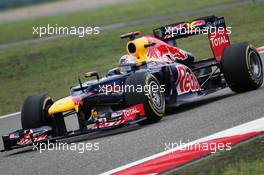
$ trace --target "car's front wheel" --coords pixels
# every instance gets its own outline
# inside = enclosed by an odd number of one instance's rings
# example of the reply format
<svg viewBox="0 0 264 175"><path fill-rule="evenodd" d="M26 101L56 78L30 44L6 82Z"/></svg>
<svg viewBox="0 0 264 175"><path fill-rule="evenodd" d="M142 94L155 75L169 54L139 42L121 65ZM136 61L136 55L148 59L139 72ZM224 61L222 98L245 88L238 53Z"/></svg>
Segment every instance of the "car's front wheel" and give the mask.
<svg viewBox="0 0 264 175"><path fill-rule="evenodd" d="M49 107L53 104L53 100L46 94L37 94L39 95L35 95L27 97L23 105L21 113L21 120L22 128L25 129L37 128L43 126L52 126L56 135L64 135L66 132L66 128L63 116L62 115L50 116L48 115L48 111Z"/></svg>
<svg viewBox="0 0 264 175"><path fill-rule="evenodd" d="M147 119L141 122L140 124L148 124L152 123L157 122L162 119L163 116L165 111L165 99L164 95L162 91L163 90L158 81L152 74L145 72L135 72L137 73L133 74L126 79L125 84L125 98L126 104L128 107L139 104L143 104L144 106L145 114L147 118ZM133 90L131 87L134 87ZM128 91L129 86L130 88Z"/></svg>

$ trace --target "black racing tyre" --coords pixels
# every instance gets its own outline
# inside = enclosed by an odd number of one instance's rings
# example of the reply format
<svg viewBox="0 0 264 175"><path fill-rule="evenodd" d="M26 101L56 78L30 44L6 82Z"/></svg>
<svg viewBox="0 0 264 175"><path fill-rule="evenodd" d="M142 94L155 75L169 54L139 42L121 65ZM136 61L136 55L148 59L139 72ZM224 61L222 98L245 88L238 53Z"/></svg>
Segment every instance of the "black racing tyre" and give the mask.
<svg viewBox="0 0 264 175"><path fill-rule="evenodd" d="M221 65L223 73L227 83L232 91L239 93L239 92L243 92L253 90L258 88L262 85L263 81L263 71L262 62L261 58L259 54L256 50L254 46L253 46L247 42L241 42L243 43L239 43L228 46L224 49L221 61Z"/></svg>
<svg viewBox="0 0 264 175"><path fill-rule="evenodd" d="M165 98L160 85L158 81L152 74L145 72L135 72L137 73L133 74L126 79L125 84L125 97L126 105L129 107L134 106L132 105L143 104L144 106L145 114L147 118L147 119L139 123L143 125L157 122L162 119L163 116L165 111ZM142 91L136 91L137 87L142 87ZM128 89L128 87L132 87L133 85L135 90Z"/></svg>
<svg viewBox="0 0 264 175"><path fill-rule="evenodd" d="M53 104L53 100L46 94L37 94L39 95L35 95L27 97L23 105L21 113L21 120L22 128L25 129L37 128L43 126L50 126L53 128L55 135L63 135L67 132L66 127L63 116L59 114L55 116L50 116L48 115L48 111L49 107Z"/></svg>
<svg viewBox="0 0 264 175"><path fill-rule="evenodd" d="M22 128L24 129L37 128L46 125L48 125L49 122L47 110L53 103L52 99L46 94L38 94L40 95L35 95L27 97L23 105L21 115L21 120Z"/></svg>

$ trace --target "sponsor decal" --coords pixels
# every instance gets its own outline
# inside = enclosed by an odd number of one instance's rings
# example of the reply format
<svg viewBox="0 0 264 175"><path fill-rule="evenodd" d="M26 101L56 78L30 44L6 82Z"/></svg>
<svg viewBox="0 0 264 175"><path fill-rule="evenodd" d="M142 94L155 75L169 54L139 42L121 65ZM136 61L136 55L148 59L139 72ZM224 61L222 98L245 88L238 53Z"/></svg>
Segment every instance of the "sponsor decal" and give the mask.
<svg viewBox="0 0 264 175"><path fill-rule="evenodd" d="M47 135L45 134L35 137L32 136L32 133L30 133L26 135L25 134L24 138L23 138L16 144L21 146L26 145L32 143L32 141L35 142L39 141L44 140L47 138Z"/></svg>
<svg viewBox="0 0 264 175"><path fill-rule="evenodd" d="M122 111L124 112L124 116L128 118L129 117L132 115L134 115L138 113L139 113L139 112L136 107L135 107Z"/></svg>
<svg viewBox="0 0 264 175"><path fill-rule="evenodd" d="M125 120L121 120L114 122L107 122L104 120L102 120L100 124L99 122L99 128L103 128L112 127L120 125L125 122ZM97 129L97 124L95 124L90 128L93 129Z"/></svg>
<svg viewBox="0 0 264 175"><path fill-rule="evenodd" d="M145 114L143 104L138 104L140 105L136 105L131 107L124 110L123 109L124 119L127 121L135 119L136 115L137 116L138 113L140 116L144 116Z"/></svg>
<svg viewBox="0 0 264 175"><path fill-rule="evenodd" d="M229 44L230 46L230 42L228 34L226 28L224 28L224 30L220 32L220 31L214 33L210 33L209 32L208 37L210 41L210 45L212 49L214 55L217 61L220 61L222 56L223 51Z"/></svg>
<svg viewBox="0 0 264 175"><path fill-rule="evenodd" d="M187 26L190 28L198 27L206 24L205 21L206 20L199 20L195 21L192 22L188 23L187 22Z"/></svg>
<svg viewBox="0 0 264 175"><path fill-rule="evenodd" d="M104 128L117 126L122 124L126 122L134 120L137 116L138 113L141 116L145 116L144 108L143 104L140 104L127 108L122 111L123 117L123 118L117 121L113 122L107 122L106 118L100 118L99 121L99 128ZM91 128L91 129L95 129L97 128L97 124L94 124ZM112 114L117 115L121 114L118 112L113 112ZM110 116L113 117L115 116Z"/></svg>
<svg viewBox="0 0 264 175"><path fill-rule="evenodd" d="M178 94L179 95L184 94L190 92L195 92L200 90L201 88L198 82L196 77L191 71L191 70L186 67L182 65L178 65L176 66L178 73L178 78L176 82L176 86Z"/></svg>
<svg viewBox="0 0 264 175"><path fill-rule="evenodd" d="M210 40L212 44L213 47L216 47L223 44L229 43L228 39L224 36L222 36L218 38L210 38Z"/></svg>
<svg viewBox="0 0 264 175"><path fill-rule="evenodd" d="M122 112L112 112L111 114L111 118L114 118L122 116Z"/></svg>
<svg viewBox="0 0 264 175"><path fill-rule="evenodd" d="M180 49L165 45L166 44L163 44L156 47L153 47L153 49L150 49L148 55L151 58L160 58L164 56L165 55L170 55L170 56L173 60L177 59L182 60L184 60L188 58L187 54L185 53L181 50Z"/></svg>

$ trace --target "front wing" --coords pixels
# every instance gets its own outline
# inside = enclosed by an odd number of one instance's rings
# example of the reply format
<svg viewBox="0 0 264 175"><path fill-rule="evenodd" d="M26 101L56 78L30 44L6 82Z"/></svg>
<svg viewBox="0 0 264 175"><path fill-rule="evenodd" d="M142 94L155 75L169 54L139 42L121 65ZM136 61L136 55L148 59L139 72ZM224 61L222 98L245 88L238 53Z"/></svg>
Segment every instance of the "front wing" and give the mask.
<svg viewBox="0 0 264 175"><path fill-rule="evenodd" d="M17 130L7 135L2 136L4 148L1 152L7 151L20 148L29 146L33 146L34 144L52 142L57 142L63 139L69 138L81 135L97 132L103 132L112 129L123 127L137 123L146 119L145 114L144 108L143 104L139 104L134 106L118 111L107 113L101 115L94 121L89 123L86 130L82 130L70 131L66 134L62 136L55 136L54 129L50 126L43 126L39 128L35 128L23 130L24 129Z"/></svg>

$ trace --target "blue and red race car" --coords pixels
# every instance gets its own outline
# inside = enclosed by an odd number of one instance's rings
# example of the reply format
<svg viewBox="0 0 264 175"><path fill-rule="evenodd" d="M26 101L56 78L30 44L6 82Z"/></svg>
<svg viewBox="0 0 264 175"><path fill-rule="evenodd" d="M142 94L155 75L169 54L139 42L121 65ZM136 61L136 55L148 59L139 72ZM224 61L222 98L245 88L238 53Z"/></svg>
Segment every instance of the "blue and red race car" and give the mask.
<svg viewBox="0 0 264 175"><path fill-rule="evenodd" d="M170 106L177 106L192 101L197 98L227 87L233 91L238 93L253 90L259 88L263 82L263 71L261 58L255 47L247 42L234 44L230 44L228 28L227 28L223 17L210 16L197 19L190 22L184 22L163 26L154 30L152 35L140 36L142 32L132 32L121 35L121 39L128 38L130 41L126 44L127 54L121 57L117 68L111 69L105 77L101 78L96 71L86 73L84 77L96 77L96 79L82 83L80 79L77 86L71 87L70 96L64 98L54 102L47 94L42 94L30 96L26 99L23 105L21 115L22 129L16 131L3 137L4 149L5 151L35 144L40 142L57 141L63 138L72 137L83 134L122 127L137 123L143 125L160 121L165 113L165 109ZM194 62L195 58L192 54L177 47L176 44L178 39L199 34L207 34L214 57ZM79 129L76 131L67 131L63 118L76 113L79 123Z"/></svg>

